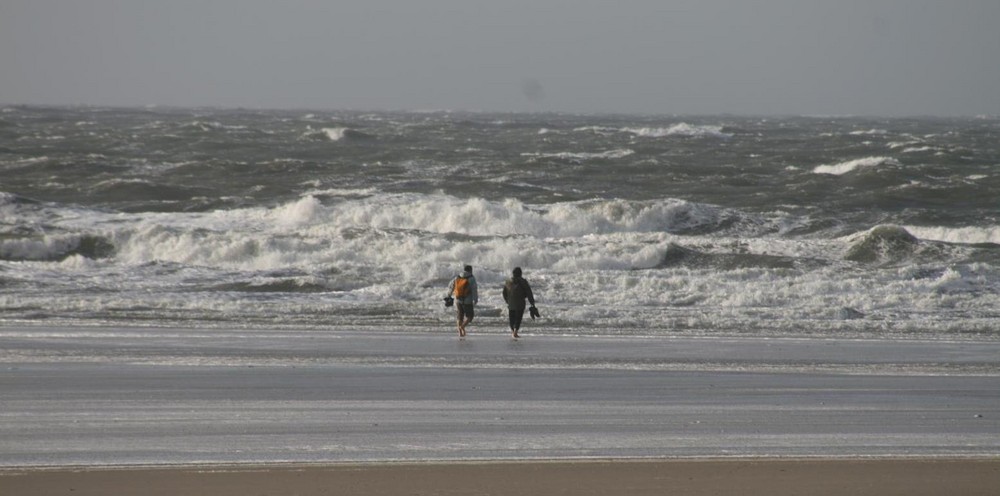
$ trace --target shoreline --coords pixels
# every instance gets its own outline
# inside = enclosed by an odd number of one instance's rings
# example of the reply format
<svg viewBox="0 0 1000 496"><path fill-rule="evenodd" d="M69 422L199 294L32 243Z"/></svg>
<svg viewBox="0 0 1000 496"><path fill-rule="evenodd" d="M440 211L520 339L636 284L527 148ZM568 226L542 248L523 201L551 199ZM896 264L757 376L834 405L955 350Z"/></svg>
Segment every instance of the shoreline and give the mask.
<svg viewBox="0 0 1000 496"><path fill-rule="evenodd" d="M228 496L250 494L364 494L372 496L406 494L463 494L510 495L571 493L576 495L621 494L637 495L730 493L771 495L800 494L824 495L905 494L912 495L961 494L966 495L993 494L1000 485L1000 456L918 457L862 457L593 459L479 460L401 462L287 463L208 464L133 466L13 467L0 468L0 485L7 494L142 494L150 496L173 494Z"/></svg>

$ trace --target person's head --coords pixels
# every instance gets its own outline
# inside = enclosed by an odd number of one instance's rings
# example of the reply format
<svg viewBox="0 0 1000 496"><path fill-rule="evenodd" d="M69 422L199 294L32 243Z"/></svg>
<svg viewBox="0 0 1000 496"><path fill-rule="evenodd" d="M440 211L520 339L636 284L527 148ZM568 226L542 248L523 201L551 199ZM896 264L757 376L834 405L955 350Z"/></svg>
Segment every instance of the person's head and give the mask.
<svg viewBox="0 0 1000 496"><path fill-rule="evenodd" d="M515 267L512 272L513 276L516 277L521 277L522 275L522 269L519 267Z"/></svg>
<svg viewBox="0 0 1000 496"><path fill-rule="evenodd" d="M472 272L472 266L470 265L465 265L464 267L464 271L471 274Z"/></svg>

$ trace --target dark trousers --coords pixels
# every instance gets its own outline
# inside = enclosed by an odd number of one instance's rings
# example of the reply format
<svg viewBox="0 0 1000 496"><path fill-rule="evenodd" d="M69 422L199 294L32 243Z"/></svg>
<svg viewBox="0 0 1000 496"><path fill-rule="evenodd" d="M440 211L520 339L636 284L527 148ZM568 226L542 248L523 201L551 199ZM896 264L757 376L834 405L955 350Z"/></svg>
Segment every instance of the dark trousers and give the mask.
<svg viewBox="0 0 1000 496"><path fill-rule="evenodd" d="M513 330L519 330L523 317L525 311L524 307L519 308L509 307L509 318L510 328Z"/></svg>

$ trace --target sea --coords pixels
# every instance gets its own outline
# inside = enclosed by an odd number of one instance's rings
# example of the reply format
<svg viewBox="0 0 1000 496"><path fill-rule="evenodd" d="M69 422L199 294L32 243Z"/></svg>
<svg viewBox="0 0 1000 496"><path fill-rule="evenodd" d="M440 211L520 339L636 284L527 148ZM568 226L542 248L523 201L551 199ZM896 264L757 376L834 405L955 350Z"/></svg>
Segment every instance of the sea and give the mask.
<svg viewBox="0 0 1000 496"><path fill-rule="evenodd" d="M480 301L470 333L507 332L501 286L514 267L521 267L534 292L542 318L526 323L521 334L630 337L735 335L796 337L899 336L938 339L1000 338L1000 117L892 118L837 116L770 117L456 112L452 111L388 112L147 107L0 106L0 327L42 326L334 330L455 334L454 311L442 304L449 281L468 263L478 280Z"/></svg>

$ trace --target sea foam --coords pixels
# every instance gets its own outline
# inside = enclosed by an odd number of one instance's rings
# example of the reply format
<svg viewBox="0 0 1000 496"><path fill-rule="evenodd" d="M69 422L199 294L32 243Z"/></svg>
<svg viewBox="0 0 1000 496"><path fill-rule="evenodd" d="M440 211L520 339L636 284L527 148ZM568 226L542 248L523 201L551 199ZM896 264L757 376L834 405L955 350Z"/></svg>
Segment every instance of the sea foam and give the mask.
<svg viewBox="0 0 1000 496"><path fill-rule="evenodd" d="M950 227L918 226L905 226L905 229L918 238L927 240L961 244L983 244L987 243L1000 245L1000 226L974 227L964 227L960 228Z"/></svg>
<svg viewBox="0 0 1000 496"><path fill-rule="evenodd" d="M617 159L626 157L636 153L632 149L615 149L602 152L568 152L546 153L522 153L520 156L538 158L554 158L566 160L579 160L602 159Z"/></svg>
<svg viewBox="0 0 1000 496"><path fill-rule="evenodd" d="M622 131L642 137L659 138L673 136L702 137L728 138L733 135L722 132L722 126L704 125L692 125L685 123L680 123L664 128L660 127L656 128L649 127L635 128L623 128Z"/></svg>
<svg viewBox="0 0 1000 496"><path fill-rule="evenodd" d="M821 165L814 168L813 172L819 174L842 175L852 172L860 168L874 167L884 165L890 165L897 166L902 165L895 159L890 157L880 156L875 156L846 161L831 165Z"/></svg>

